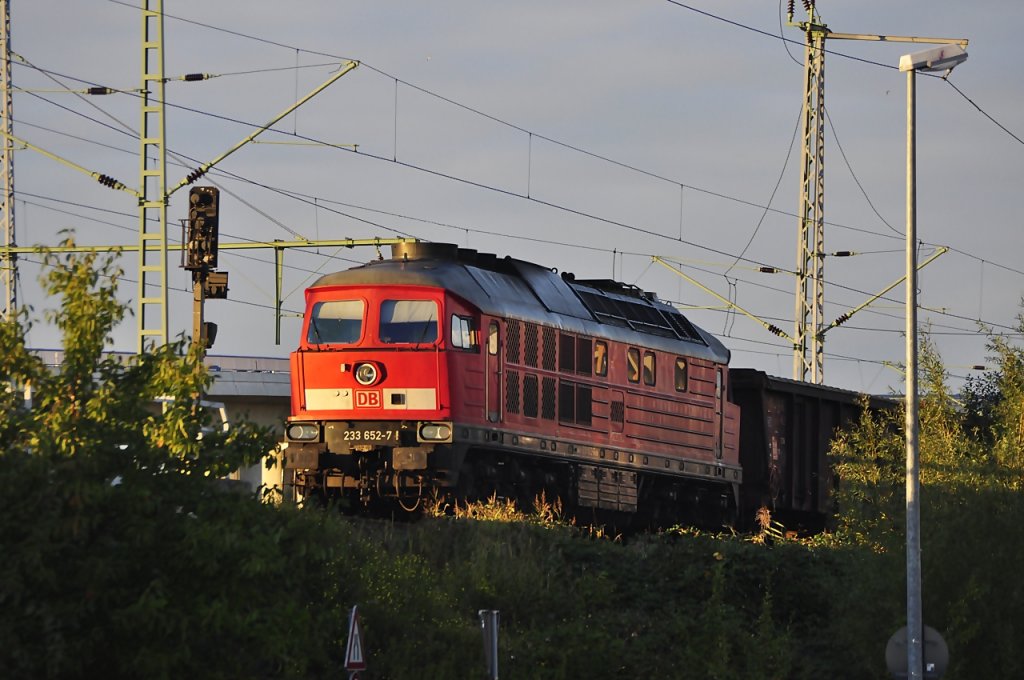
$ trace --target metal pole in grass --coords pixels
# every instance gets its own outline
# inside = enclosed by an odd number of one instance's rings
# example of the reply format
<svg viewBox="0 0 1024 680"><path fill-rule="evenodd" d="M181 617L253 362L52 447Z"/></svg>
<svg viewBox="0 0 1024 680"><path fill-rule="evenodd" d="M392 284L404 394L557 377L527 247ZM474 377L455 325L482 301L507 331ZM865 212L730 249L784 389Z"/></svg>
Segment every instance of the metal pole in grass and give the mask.
<svg viewBox="0 0 1024 680"><path fill-rule="evenodd" d="M498 644L499 610L478 610L483 636L485 659L488 680L498 680Z"/></svg>

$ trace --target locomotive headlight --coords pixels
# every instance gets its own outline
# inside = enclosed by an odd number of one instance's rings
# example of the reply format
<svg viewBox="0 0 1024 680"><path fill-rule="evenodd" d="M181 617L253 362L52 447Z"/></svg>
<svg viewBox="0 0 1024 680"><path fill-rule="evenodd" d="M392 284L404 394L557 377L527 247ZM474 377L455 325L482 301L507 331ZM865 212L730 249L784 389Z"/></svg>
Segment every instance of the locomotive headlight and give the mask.
<svg viewBox="0 0 1024 680"><path fill-rule="evenodd" d="M320 429L318 425L314 423L293 423L287 426L286 432L288 440L299 441L311 441L319 439L320 433Z"/></svg>
<svg viewBox="0 0 1024 680"><path fill-rule="evenodd" d="M372 363L361 363L356 366L354 373L356 381L361 385L368 386L375 384L378 380L380 376L380 372L377 366Z"/></svg>
<svg viewBox="0 0 1024 680"><path fill-rule="evenodd" d="M422 441L445 441L450 440L452 433L451 426L445 423L427 423L420 426L419 432L419 436Z"/></svg>

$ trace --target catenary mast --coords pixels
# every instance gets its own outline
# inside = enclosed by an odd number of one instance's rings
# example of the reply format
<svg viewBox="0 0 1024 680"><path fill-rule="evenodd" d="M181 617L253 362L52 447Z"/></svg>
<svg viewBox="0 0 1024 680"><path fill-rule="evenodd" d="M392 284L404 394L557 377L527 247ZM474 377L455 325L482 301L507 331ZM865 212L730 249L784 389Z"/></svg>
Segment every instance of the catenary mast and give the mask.
<svg viewBox="0 0 1024 680"><path fill-rule="evenodd" d="M143 0L142 19L141 127L139 157L140 162L139 207L139 264L137 314L138 331L137 352L145 351L147 340L153 340L156 346L166 345L168 334L167 210L165 132L165 93L163 31L163 0Z"/></svg>
<svg viewBox="0 0 1024 680"><path fill-rule="evenodd" d="M3 61L0 78L0 125L6 134L0 152L0 173L2 185L0 199L0 219L4 236L4 246L11 248L16 246L14 210L14 182L13 159L14 143L9 139L13 132L13 109L10 34L10 0L0 0L0 16L3 21L0 51ZM4 297L0 311L3 321L11 318L17 310L17 254L5 249L0 262L0 277L3 281Z"/></svg>

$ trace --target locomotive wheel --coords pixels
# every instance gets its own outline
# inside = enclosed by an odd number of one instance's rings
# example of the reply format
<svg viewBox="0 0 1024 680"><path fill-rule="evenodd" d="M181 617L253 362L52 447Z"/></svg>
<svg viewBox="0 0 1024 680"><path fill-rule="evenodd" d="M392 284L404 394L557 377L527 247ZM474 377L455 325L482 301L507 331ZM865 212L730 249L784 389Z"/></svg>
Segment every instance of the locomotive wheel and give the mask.
<svg viewBox="0 0 1024 680"><path fill-rule="evenodd" d="M421 476L418 480L417 490L414 497L410 498L408 494L403 494L403 489L401 485L401 479L402 473L396 471L393 476L394 483L395 497L399 506L403 510L409 513L415 512L420 506L423 500L424 486Z"/></svg>

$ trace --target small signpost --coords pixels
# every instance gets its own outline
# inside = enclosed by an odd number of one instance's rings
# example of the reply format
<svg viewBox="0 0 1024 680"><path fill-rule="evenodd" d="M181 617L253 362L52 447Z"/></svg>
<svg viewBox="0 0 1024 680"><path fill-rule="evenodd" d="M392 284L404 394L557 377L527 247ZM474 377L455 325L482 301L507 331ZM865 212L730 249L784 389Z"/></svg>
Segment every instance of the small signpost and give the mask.
<svg viewBox="0 0 1024 680"><path fill-rule="evenodd" d="M366 658L363 649L363 638L357 610L357 606L353 606L350 614L349 627L345 659L345 670L349 672L349 680L359 680L359 671L366 671Z"/></svg>

